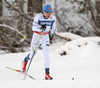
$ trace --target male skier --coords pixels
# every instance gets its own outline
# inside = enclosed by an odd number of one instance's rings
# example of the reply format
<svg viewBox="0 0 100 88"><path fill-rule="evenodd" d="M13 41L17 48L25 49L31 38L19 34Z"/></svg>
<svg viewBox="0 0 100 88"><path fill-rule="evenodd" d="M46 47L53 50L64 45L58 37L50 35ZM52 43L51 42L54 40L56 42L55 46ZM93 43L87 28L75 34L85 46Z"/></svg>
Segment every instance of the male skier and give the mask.
<svg viewBox="0 0 100 88"><path fill-rule="evenodd" d="M53 11L51 5L47 4L44 8L44 9L43 13L40 13L36 15L33 22L32 31L34 31L34 32L31 43L31 51L26 57L23 62L23 66L22 70L25 71L26 71L26 67L28 62L28 60L32 59L33 53L34 55L35 56L38 48L40 44L41 44L43 51L44 58L45 70L45 78L46 80L50 80L53 79L49 74L50 66L49 53L50 43L49 39L52 40L53 38L54 32L56 25L56 17L53 15L52 14ZM36 48L35 55L34 52L34 51L36 47L37 43L38 44L37 49ZM40 37L41 35L41 37L40 41L38 43L38 41ZM49 35L49 31L51 31L50 36ZM41 34L42 32L43 32L42 37Z"/></svg>

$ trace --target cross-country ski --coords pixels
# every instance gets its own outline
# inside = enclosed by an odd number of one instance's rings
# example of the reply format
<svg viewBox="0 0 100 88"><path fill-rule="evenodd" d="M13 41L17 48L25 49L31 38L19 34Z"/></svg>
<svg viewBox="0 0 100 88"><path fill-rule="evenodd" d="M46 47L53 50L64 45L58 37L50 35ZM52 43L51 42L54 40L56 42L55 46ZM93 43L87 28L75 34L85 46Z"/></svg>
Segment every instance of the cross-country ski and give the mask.
<svg viewBox="0 0 100 88"><path fill-rule="evenodd" d="M30 78L35 80L35 78L34 78L28 74L24 73L23 71L11 68L7 66L5 67L9 69L17 72L25 75L29 77Z"/></svg>

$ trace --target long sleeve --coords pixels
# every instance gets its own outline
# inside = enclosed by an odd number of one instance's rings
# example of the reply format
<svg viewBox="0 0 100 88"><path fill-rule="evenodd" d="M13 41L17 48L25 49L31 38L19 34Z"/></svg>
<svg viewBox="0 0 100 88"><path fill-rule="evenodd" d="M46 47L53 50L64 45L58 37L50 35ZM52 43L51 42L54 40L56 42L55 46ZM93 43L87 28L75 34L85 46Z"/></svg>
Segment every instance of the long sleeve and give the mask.
<svg viewBox="0 0 100 88"><path fill-rule="evenodd" d="M32 27L32 31L41 31L40 28L41 26L38 25L39 15L36 15L34 19Z"/></svg>
<svg viewBox="0 0 100 88"><path fill-rule="evenodd" d="M51 29L51 34L55 34L54 33L56 26L56 17L54 17L54 21L52 26Z"/></svg>

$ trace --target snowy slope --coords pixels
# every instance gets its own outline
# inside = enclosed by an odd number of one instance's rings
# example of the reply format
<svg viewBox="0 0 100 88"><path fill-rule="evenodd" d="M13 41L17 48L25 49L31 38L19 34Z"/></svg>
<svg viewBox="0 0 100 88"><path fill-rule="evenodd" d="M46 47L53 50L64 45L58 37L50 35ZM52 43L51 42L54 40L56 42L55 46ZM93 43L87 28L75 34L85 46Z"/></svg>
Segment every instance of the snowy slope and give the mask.
<svg viewBox="0 0 100 88"><path fill-rule="evenodd" d="M25 78L27 79L23 80L24 75L21 74L10 70L4 67L6 66L13 67L11 68L21 69L22 59L30 52L11 54L13 53L0 55L0 88L100 88L100 45L97 44L100 42L100 38L98 37L90 37L88 38L79 38L69 42L63 45L63 42L58 43L51 45L50 59L51 61L51 76L53 76L54 80L50 81L52 80L46 81L48 80L42 80L44 77L44 61L42 53L42 50L39 50L37 54L32 63L28 73L29 74L34 77L37 79L35 80L33 80L27 77ZM67 55L59 55L64 52L62 51L66 52ZM73 79L75 80L72 80Z"/></svg>

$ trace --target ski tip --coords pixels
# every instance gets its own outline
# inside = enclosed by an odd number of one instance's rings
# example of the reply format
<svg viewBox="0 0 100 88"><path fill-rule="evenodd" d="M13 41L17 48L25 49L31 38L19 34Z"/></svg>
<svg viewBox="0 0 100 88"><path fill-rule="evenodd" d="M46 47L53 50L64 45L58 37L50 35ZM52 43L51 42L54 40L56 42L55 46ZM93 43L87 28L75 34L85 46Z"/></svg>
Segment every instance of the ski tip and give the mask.
<svg viewBox="0 0 100 88"><path fill-rule="evenodd" d="M9 68L7 66L4 67Z"/></svg>

